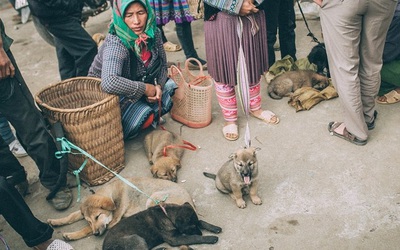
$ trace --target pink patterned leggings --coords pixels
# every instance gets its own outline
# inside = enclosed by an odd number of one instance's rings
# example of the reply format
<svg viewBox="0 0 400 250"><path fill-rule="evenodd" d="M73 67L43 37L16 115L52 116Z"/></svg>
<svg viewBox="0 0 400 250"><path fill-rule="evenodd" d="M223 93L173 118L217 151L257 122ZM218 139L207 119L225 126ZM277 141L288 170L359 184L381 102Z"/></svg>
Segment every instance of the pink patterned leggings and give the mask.
<svg viewBox="0 0 400 250"><path fill-rule="evenodd" d="M228 122L232 122L236 121L238 116L237 111L237 104L236 93L235 88L221 83L215 82L215 88L218 101L221 108L224 119ZM259 110L261 107L260 83L250 87L250 110L253 111Z"/></svg>

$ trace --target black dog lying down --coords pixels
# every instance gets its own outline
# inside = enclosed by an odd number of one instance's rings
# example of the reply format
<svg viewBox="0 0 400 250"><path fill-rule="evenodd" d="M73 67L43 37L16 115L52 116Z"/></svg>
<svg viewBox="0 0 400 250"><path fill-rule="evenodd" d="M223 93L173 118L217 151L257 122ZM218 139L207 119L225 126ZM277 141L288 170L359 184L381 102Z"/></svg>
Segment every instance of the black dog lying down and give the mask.
<svg viewBox="0 0 400 250"><path fill-rule="evenodd" d="M172 246L176 246L196 244L215 244L218 240L218 236L202 236L201 228L214 233L219 233L223 229L198 219L197 215L193 208L188 202L182 205L168 204L164 205L167 215L165 214L160 206L151 207L143 211L122 220L116 225L110 229L105 237L102 250L117 250L150 249L165 242Z"/></svg>

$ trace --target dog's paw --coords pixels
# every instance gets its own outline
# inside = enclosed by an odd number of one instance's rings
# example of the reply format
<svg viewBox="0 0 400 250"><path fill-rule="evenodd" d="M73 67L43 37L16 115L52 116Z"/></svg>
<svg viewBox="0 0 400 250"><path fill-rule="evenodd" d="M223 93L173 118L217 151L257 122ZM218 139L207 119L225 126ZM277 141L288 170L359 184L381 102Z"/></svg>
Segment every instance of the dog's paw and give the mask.
<svg viewBox="0 0 400 250"><path fill-rule="evenodd" d="M238 199L237 201L236 199L236 204L238 207L243 209L246 208L246 202L242 199Z"/></svg>
<svg viewBox="0 0 400 250"><path fill-rule="evenodd" d="M261 205L262 204L262 200L257 196L253 196L255 197L251 197L251 199L253 203L253 204L257 205Z"/></svg>
<svg viewBox="0 0 400 250"><path fill-rule="evenodd" d="M50 226L54 226L53 227L62 225L63 224L59 223L57 219L48 219L47 222Z"/></svg>
<svg viewBox="0 0 400 250"><path fill-rule="evenodd" d="M63 238L67 241L71 241L74 240L73 237L72 233L66 233L62 234Z"/></svg>
<svg viewBox="0 0 400 250"><path fill-rule="evenodd" d="M210 244L214 244L218 242L218 237L216 236L203 236L204 241L206 241L203 243Z"/></svg>

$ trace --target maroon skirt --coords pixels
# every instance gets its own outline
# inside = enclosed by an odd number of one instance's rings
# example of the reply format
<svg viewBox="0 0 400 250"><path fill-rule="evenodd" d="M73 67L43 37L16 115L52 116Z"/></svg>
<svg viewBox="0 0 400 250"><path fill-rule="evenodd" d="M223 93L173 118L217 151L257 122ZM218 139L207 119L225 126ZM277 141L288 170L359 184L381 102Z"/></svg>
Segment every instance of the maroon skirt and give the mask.
<svg viewBox="0 0 400 250"><path fill-rule="evenodd" d="M239 17L242 21L243 25L242 43L249 79L250 87L260 82L261 75L268 69L268 62L267 39L265 14L262 9L256 14L252 15L259 28L257 33L254 36L251 31L252 23L247 17L242 17L228 14L223 12L219 12L213 21L205 21L204 25L205 37L205 45L208 69L208 73L213 77L216 82L227 84L234 87L237 83L237 70L239 45L239 38L237 30L239 23Z"/></svg>

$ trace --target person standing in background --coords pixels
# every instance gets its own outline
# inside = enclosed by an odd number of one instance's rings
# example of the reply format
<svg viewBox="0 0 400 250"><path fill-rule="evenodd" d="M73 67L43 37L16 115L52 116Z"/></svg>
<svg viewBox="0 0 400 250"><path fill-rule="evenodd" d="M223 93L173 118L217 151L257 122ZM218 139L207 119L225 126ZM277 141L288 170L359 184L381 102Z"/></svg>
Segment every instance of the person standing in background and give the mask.
<svg viewBox="0 0 400 250"><path fill-rule="evenodd" d="M269 124L278 124L279 118L271 111L261 109L260 81L262 75L268 68L268 57L265 13L263 9L258 9L263 7L262 2L257 3L251 0L247 0L240 2L233 0L220 1L218 0L205 0L205 21L204 26L205 36L206 54L208 62L208 73L212 76L215 81L215 90L225 123L222 130L224 138L231 141L239 139L237 119L238 119L237 102L235 87L240 82L237 73L237 67L239 64L239 51L242 47L243 53L243 59L240 63L246 64L247 75L243 77L248 85L250 101L244 105L249 105L251 115ZM238 33L238 28L242 28L242 32ZM243 47L239 46L243 43Z"/></svg>
<svg viewBox="0 0 400 250"><path fill-rule="evenodd" d="M150 4L154 11L156 18L157 27L161 30L162 39L164 44L167 44L168 42L163 30L163 26L172 20L175 22L176 29L176 33L181 44L185 55L186 59L190 58L194 58L200 61L200 62L204 71L207 69L207 62L198 56L196 49L195 50L192 34L191 22L195 20L193 16L190 14L189 7L187 0L174 0L170 1L166 0L150 0ZM200 67L195 63L189 61L189 69L199 69ZM174 49L179 50L179 47Z"/></svg>
<svg viewBox="0 0 400 250"><path fill-rule="evenodd" d="M381 72L381 84L377 100L377 103L382 104L392 104L400 102L400 38L400 1L399 1L396 8L395 13L389 28L386 38L385 45L383 53L383 64Z"/></svg>
<svg viewBox="0 0 400 250"><path fill-rule="evenodd" d="M73 248L70 244L58 239L53 240L52 237L54 231L51 226L43 222L36 218L22 197L9 181L1 175L0 177L0 213L11 227L22 237L26 245L33 248L35 250L73 250ZM0 164L0 168L5 167Z"/></svg>
<svg viewBox="0 0 400 250"><path fill-rule="evenodd" d="M81 0L48 0L44 1L40 0L28 0L32 15L38 18L40 22L54 38L58 62L60 76L61 80L79 76L86 76L93 60L97 52L97 45L93 39L81 25L81 18L83 3Z"/></svg>
<svg viewBox="0 0 400 250"><path fill-rule="evenodd" d="M13 40L6 35L4 25L0 18L0 112L12 125L15 129L22 144L31 158L33 159L40 171L39 176L42 185L47 188L50 192L46 199L58 210L63 210L69 207L72 201L72 194L67 185L66 171L62 171L60 161L55 156L55 152L58 151L53 138L47 129L46 124L42 115L35 105L33 97L23 78L10 49ZM7 143L0 136L0 176L6 177L7 181L15 185L26 181L26 175L24 169L19 162L11 152Z"/></svg>
<svg viewBox="0 0 400 250"><path fill-rule="evenodd" d="M280 49L281 59L288 55L290 55L295 62L297 60L296 55L295 31L296 25L294 6L293 0L265 0L264 5L265 5L264 9L266 14L267 32L268 56L268 61L269 67L274 64L276 60L274 46L277 40L277 34L279 38L279 43Z"/></svg>
<svg viewBox="0 0 400 250"><path fill-rule="evenodd" d="M387 32L398 0L362 0L354 1L332 0L313 0L321 7L320 14L321 24L333 83L338 93L343 110L343 122L332 122L328 123L328 129L331 134L357 145L366 145L368 138L368 131L374 128L377 114L375 107L375 101L381 80L380 73L382 66L382 56Z"/></svg>

